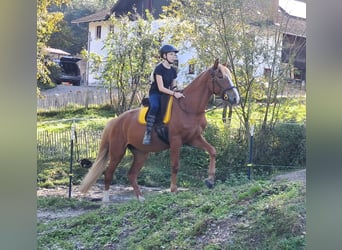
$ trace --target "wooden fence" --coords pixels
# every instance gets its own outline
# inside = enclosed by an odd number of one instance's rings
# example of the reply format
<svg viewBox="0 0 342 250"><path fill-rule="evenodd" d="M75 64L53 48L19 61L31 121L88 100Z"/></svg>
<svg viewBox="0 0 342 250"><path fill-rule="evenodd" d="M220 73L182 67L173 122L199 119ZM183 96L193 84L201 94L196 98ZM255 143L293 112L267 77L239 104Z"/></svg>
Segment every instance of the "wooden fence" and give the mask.
<svg viewBox="0 0 342 250"><path fill-rule="evenodd" d="M38 160L45 161L50 161L58 160L65 161L70 160L71 150L71 131L37 131L37 148ZM75 137L73 140L74 148L73 146L74 158L75 160L82 159L82 158L95 159L97 154L101 137L102 130L75 130Z"/></svg>
<svg viewBox="0 0 342 250"><path fill-rule="evenodd" d="M47 111L64 109L71 106L79 106L88 107L94 105L101 105L110 103L110 98L108 94L105 89L92 89L94 90L80 91L60 94L56 94L44 96L40 98L37 98L37 111Z"/></svg>

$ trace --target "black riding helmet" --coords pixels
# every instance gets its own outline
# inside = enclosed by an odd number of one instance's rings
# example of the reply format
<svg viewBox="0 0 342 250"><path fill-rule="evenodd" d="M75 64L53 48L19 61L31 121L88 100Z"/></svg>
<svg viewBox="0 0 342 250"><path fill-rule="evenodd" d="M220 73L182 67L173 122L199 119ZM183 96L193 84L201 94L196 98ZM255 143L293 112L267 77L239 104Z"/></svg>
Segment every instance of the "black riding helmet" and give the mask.
<svg viewBox="0 0 342 250"><path fill-rule="evenodd" d="M170 53L168 52L173 52L177 53L179 52L174 46L166 44L167 45L164 45L160 48L159 53L160 53L160 57L163 58L163 54Z"/></svg>

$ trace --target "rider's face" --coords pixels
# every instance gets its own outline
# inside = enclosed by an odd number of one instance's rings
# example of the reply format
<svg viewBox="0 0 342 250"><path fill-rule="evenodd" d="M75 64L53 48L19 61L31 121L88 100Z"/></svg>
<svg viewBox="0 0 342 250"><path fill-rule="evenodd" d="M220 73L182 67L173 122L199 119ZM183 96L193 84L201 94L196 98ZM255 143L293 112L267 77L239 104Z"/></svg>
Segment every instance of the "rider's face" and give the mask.
<svg viewBox="0 0 342 250"><path fill-rule="evenodd" d="M165 56L168 61L172 63L176 60L176 53L174 52L170 52L166 53L166 56Z"/></svg>

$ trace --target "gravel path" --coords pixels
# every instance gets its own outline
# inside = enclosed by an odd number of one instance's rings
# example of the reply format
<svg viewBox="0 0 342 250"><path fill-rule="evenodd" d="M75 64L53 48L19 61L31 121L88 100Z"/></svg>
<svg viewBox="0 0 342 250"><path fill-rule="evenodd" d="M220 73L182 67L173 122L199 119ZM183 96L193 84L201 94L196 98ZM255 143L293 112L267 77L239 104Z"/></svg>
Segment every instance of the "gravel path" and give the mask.
<svg viewBox="0 0 342 250"><path fill-rule="evenodd" d="M306 183L306 169L301 169L303 170L294 171L289 173L278 175L273 179L276 181L280 181L284 180L291 181L300 181L304 183Z"/></svg>

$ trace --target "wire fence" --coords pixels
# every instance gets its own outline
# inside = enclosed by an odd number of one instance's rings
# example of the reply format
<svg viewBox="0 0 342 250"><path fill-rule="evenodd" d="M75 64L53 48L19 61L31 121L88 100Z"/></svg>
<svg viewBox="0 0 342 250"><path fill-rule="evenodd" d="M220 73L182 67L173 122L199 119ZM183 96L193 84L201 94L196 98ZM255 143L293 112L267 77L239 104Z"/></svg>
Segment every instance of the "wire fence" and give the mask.
<svg viewBox="0 0 342 250"><path fill-rule="evenodd" d="M37 157L39 161L53 161L57 160L66 161L70 159L71 149L72 131L37 131L37 151L38 155ZM95 159L97 154L101 137L102 130L92 130L82 129L80 130L75 130L75 133L73 141L74 153L74 160L78 160L84 158Z"/></svg>
<svg viewBox="0 0 342 250"><path fill-rule="evenodd" d="M240 142L238 147L245 152L234 152L236 147L233 144L222 149L231 152L221 159L228 162L240 162L239 166L244 165L244 162L252 164L255 169L268 169L278 167L305 166L306 159L305 155L306 151L305 146L305 124L283 123L278 126L273 132L265 136L259 133L257 128L254 138L253 148L249 149L245 142ZM71 154L71 141L73 137L73 154L74 160L79 160L84 158L91 159L95 159L97 155L102 133L102 129L89 128L85 129L77 129L74 130L74 138L71 130L58 131L40 130L37 131L37 157L38 161L69 161ZM238 138L240 133L239 129L232 129L230 136ZM250 154L250 162L246 162L245 155ZM253 156L253 163L251 160L251 153Z"/></svg>

